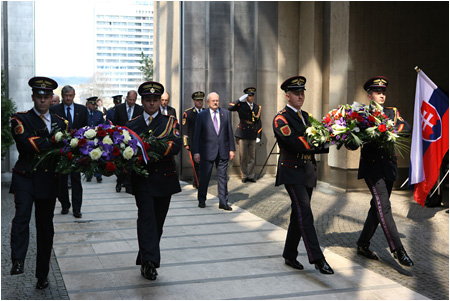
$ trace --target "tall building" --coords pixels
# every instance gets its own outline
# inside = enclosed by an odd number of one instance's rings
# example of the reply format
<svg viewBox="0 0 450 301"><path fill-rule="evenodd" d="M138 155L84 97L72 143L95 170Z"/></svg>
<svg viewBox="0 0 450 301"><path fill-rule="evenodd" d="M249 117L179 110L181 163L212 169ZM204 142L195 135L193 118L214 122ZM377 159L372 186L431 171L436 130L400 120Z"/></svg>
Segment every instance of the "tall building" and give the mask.
<svg viewBox="0 0 450 301"><path fill-rule="evenodd" d="M137 91L138 85L143 81L142 72L138 69L141 65L140 62L142 53L153 58L153 41L154 37L153 28L153 1L147 1L123 2L112 1L97 2L95 8L95 72L94 77L97 88L95 92L98 96L103 98L106 105L111 104L110 97L117 94L121 94L126 95L126 92L133 89ZM121 6L116 3L123 3Z"/></svg>

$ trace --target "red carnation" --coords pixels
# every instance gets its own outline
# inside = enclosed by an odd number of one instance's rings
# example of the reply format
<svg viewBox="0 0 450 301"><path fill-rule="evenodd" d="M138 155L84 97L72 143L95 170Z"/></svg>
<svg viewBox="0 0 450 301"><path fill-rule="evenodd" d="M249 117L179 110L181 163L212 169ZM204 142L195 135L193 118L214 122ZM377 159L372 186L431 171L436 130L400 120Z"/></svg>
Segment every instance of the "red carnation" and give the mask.
<svg viewBox="0 0 450 301"><path fill-rule="evenodd" d="M386 129L386 125L385 124L380 124L378 127L378 129L380 132L384 132L388 129Z"/></svg>
<svg viewBox="0 0 450 301"><path fill-rule="evenodd" d="M370 114L368 118L370 122L374 123L375 121L375 117L371 115Z"/></svg>
<svg viewBox="0 0 450 301"><path fill-rule="evenodd" d="M115 164L112 162L107 162L105 167L108 172L114 172L116 168Z"/></svg>
<svg viewBox="0 0 450 301"><path fill-rule="evenodd" d="M356 112L352 112L351 117L352 118L354 119L358 117L360 115Z"/></svg>
<svg viewBox="0 0 450 301"><path fill-rule="evenodd" d="M72 152L69 152L67 155L68 159L71 160L73 159L73 155Z"/></svg>
<svg viewBox="0 0 450 301"><path fill-rule="evenodd" d="M140 154L138 157L138 163L141 164L143 158Z"/></svg>
<svg viewBox="0 0 450 301"><path fill-rule="evenodd" d="M333 120L327 115L325 119L326 124L327 123L329 123Z"/></svg>
<svg viewBox="0 0 450 301"><path fill-rule="evenodd" d="M51 143L56 143L55 136L54 134L51 141L53 142Z"/></svg>
<svg viewBox="0 0 450 301"><path fill-rule="evenodd" d="M78 145L80 147L86 144L87 142L88 141L84 138L83 138L79 140Z"/></svg>
<svg viewBox="0 0 450 301"><path fill-rule="evenodd" d="M63 148L62 150L61 148L59 152L62 157L63 155Z"/></svg>
<svg viewBox="0 0 450 301"><path fill-rule="evenodd" d="M120 149L118 147L114 147L112 153L115 157L116 156L120 155Z"/></svg>
<svg viewBox="0 0 450 301"><path fill-rule="evenodd" d="M114 132L115 130L110 128L105 131L109 134L115 133Z"/></svg>
<svg viewBox="0 0 450 301"><path fill-rule="evenodd" d="M362 116L358 115L356 118L359 123L360 121L360 123L364 121L364 118Z"/></svg>
<svg viewBox="0 0 450 301"><path fill-rule="evenodd" d="M147 151L150 149L150 145L146 142L144 142L144 146L146 152Z"/></svg>
<svg viewBox="0 0 450 301"><path fill-rule="evenodd" d="M107 134L107 132L105 130L101 129L100 128L97 132L98 137L101 137L102 138L106 136Z"/></svg>

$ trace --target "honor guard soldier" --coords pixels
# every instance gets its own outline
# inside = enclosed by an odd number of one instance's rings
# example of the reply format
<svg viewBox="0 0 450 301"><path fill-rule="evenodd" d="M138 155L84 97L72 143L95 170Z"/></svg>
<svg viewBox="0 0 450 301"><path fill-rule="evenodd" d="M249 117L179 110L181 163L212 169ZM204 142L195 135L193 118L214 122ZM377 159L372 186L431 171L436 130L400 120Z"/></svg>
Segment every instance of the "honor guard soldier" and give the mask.
<svg viewBox="0 0 450 301"><path fill-rule="evenodd" d="M394 181L398 179L397 159L394 151L384 148L375 142L362 145L358 175L358 179L364 179L372 195L370 203L370 208L362 231L357 243L357 253L369 259L378 260L377 255L369 249L370 241L378 226L380 224L387 240L390 250L399 263L406 266L413 266L413 263L407 254L400 240L399 234L392 214L390 198ZM394 107L385 107L386 95L386 89L388 85L388 79L383 76L377 76L368 80L364 85L364 90L368 93L368 97L371 102L375 102L384 107L383 113L390 119L394 121L395 127L400 135L404 135L408 136L411 131L411 127L400 115L399 111Z"/></svg>
<svg viewBox="0 0 450 301"><path fill-rule="evenodd" d="M19 155L18 159L12 171L12 178L10 193L14 193L15 209L15 215L12 221L11 236L11 256L13 264L10 274L14 275L24 273L24 264L29 242L29 225L32 212L33 202L35 205L35 218L37 238L36 276L38 280L35 288L42 289L48 287L48 274L54 234L53 219L55 206L59 183L59 176L55 171L55 164L49 163L34 167L34 163L41 152L51 147L51 139L55 131L68 130L68 122L48 110L52 101L53 91L58 85L55 80L45 77L32 77L28 83L32 89L32 99L35 106L29 111L17 113L11 117L11 129Z"/></svg>
<svg viewBox="0 0 450 301"><path fill-rule="evenodd" d="M194 106L184 111L182 121L182 127L183 143L184 147L189 153L190 161L193 168L194 175L193 186L194 188L198 188L199 184L198 180L199 178L199 164L193 160L192 152L191 148L193 144L193 141L195 129L195 125L198 113L200 113L203 109L203 102L205 95L205 93L201 91L197 91L192 94L193 104Z"/></svg>
<svg viewBox="0 0 450 301"><path fill-rule="evenodd" d="M93 96L86 99L86 105L88 109L88 126L93 127L103 123L104 121L102 112L97 109L97 104L98 98L97 96ZM97 172L95 174L98 183L102 183L102 177L101 173ZM91 182L91 177L86 177L86 182Z"/></svg>
<svg viewBox="0 0 450 301"><path fill-rule="evenodd" d="M112 96L114 105L115 106L107 110L106 115L107 120L108 120L113 123L115 111L116 106L122 103L122 99L123 95L114 95L116 96Z"/></svg>
<svg viewBox="0 0 450 301"><path fill-rule="evenodd" d="M141 266L141 274L145 279L155 280L158 274L156 270L160 265L160 247L159 242L162 236L164 223L169 207L172 195L181 191L180 185L176 171L174 156L178 154L181 148L181 138L177 126L177 120L172 116L165 116L160 111L161 96L164 91L163 85L157 82L146 82L141 84L138 90L144 110L143 114L126 123L127 127L139 134L151 131L155 137L168 139L167 146L152 150L161 155L161 159L156 162L150 162L146 165L150 176L146 177L132 173L131 180L133 191L138 209L137 231L139 248L136 264Z"/></svg>
<svg viewBox="0 0 450 301"><path fill-rule="evenodd" d="M256 90L254 87L249 87L243 91L245 94L235 101L230 103L228 109L230 111L238 111L240 121L235 133L236 141L239 146L240 162L240 170L242 181L243 183L250 182L256 182L254 173L256 149L256 144L260 142L262 132L261 121L261 106L257 105L254 101Z"/></svg>
<svg viewBox="0 0 450 301"><path fill-rule="evenodd" d="M273 130L280 149L275 186L284 185L291 199L291 215L283 255L286 264L296 269L303 270L303 265L297 261L298 252L297 248L301 238L303 238L309 262L323 274L333 274L334 272L327 262L320 248L314 224L313 216L310 204L313 189L316 185L317 177L317 169L314 154L321 153L328 153L328 145L316 147L308 143L305 137L305 131L310 124L307 112L301 110L305 97L305 88L306 78L302 76L297 76L287 79L281 86L288 103L284 109L277 113L273 122Z"/></svg>

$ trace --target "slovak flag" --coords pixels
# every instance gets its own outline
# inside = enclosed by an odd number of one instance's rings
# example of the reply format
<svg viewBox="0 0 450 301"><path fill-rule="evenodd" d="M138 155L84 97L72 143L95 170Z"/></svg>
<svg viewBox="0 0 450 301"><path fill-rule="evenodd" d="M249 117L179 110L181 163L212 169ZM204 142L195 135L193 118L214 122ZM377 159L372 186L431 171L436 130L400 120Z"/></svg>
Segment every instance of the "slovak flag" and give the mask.
<svg viewBox="0 0 450 301"><path fill-rule="evenodd" d="M442 161L449 148L449 98L427 77L423 71L419 71L417 76L415 102L414 115L414 122L410 158L410 170L409 185L414 185L414 198L416 202L423 206L430 191L437 182Z"/></svg>

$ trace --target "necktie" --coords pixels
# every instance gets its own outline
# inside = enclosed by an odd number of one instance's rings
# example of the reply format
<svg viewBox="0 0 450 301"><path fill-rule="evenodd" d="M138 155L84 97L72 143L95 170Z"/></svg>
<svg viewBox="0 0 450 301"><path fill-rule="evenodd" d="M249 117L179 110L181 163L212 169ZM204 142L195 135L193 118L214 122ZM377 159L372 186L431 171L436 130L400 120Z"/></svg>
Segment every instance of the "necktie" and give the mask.
<svg viewBox="0 0 450 301"><path fill-rule="evenodd" d="M69 123L69 128L72 128L72 118L70 110L72 108L68 107L67 108L67 116L66 116Z"/></svg>
<svg viewBox="0 0 450 301"><path fill-rule="evenodd" d="M130 120L132 116L131 113L131 109L133 108L129 107L128 110L127 115L128 113L128 120Z"/></svg>
<svg viewBox="0 0 450 301"><path fill-rule="evenodd" d="M214 111L213 121L214 123L215 130L218 136L219 132L219 129L217 117L216 118L217 111Z"/></svg>
<svg viewBox="0 0 450 301"><path fill-rule="evenodd" d="M300 110L299 109L298 114L302 121L305 126L306 124L304 120Z"/></svg>
<svg viewBox="0 0 450 301"><path fill-rule="evenodd" d="M148 126L152 121L153 117L151 116L150 115L147 119L147 123L146 121L147 125Z"/></svg>
<svg viewBox="0 0 450 301"><path fill-rule="evenodd" d="M40 114L40 117L45 124L47 129L48 129L48 126L43 114Z"/></svg>

